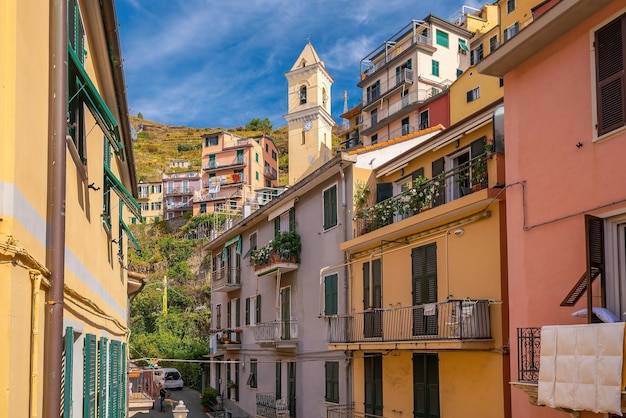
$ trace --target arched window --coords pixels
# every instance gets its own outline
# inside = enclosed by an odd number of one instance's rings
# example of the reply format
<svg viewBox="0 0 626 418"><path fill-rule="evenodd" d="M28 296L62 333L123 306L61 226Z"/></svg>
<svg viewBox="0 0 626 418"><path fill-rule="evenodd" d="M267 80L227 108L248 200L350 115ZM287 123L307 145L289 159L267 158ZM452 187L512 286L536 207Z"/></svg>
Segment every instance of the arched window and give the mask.
<svg viewBox="0 0 626 418"><path fill-rule="evenodd" d="M328 96L325 88L323 88L322 91L322 96L323 106L327 106L326 105L328 101Z"/></svg>
<svg viewBox="0 0 626 418"><path fill-rule="evenodd" d="M307 101L307 89L304 85L300 87L300 104L305 104Z"/></svg>

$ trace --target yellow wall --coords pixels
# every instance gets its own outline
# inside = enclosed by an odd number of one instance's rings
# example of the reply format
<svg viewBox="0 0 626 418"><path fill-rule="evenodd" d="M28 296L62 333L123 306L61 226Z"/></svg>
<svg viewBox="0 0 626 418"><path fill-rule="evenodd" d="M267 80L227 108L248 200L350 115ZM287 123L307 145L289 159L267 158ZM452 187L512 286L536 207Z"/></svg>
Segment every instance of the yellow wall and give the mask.
<svg viewBox="0 0 626 418"><path fill-rule="evenodd" d="M499 78L480 74L473 65L465 71L450 87L450 121L451 125L465 118L503 96L504 92L504 87L500 87L500 82ZM467 103L467 92L476 88L480 87L480 97L476 100ZM492 133L487 136L492 138Z"/></svg>

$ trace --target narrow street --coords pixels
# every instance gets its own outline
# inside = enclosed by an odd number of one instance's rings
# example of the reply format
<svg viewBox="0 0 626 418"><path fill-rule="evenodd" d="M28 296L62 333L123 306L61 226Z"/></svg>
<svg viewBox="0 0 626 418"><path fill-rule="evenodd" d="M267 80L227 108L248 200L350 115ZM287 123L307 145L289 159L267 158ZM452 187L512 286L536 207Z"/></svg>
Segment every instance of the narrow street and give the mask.
<svg viewBox="0 0 626 418"><path fill-rule="evenodd" d="M202 407L200 404L200 393L192 388L185 387L181 390L170 390L171 398L174 402L174 406L178 404L178 401L182 400L189 411L187 418L205 418L208 416L202 411ZM155 407L156 408L147 413L137 413L132 417L143 418L173 418L172 408L168 405L166 405L164 413L159 412L159 400L155 399Z"/></svg>

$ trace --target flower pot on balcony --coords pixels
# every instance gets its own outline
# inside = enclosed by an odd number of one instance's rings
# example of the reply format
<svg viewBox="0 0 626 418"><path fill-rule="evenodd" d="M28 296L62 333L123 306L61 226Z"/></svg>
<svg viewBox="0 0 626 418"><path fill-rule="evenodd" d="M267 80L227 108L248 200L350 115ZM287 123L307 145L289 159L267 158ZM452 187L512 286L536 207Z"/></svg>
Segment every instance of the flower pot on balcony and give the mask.
<svg viewBox="0 0 626 418"><path fill-rule="evenodd" d="M476 192L483 189L488 187L487 184L483 183L479 184L474 184L472 187L472 192Z"/></svg>

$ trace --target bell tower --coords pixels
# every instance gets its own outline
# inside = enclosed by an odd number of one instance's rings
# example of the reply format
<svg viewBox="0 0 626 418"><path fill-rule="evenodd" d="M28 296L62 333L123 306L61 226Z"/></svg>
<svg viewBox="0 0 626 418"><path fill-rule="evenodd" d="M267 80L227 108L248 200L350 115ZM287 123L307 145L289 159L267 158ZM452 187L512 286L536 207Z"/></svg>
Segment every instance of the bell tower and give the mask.
<svg viewBox="0 0 626 418"><path fill-rule="evenodd" d="M285 73L288 83L288 113L284 116L288 124L288 142L289 164L288 184L292 185L319 167L332 158L332 129L335 123L331 115L331 86L334 81L326 69L310 42L308 42L302 51L289 72Z"/></svg>

